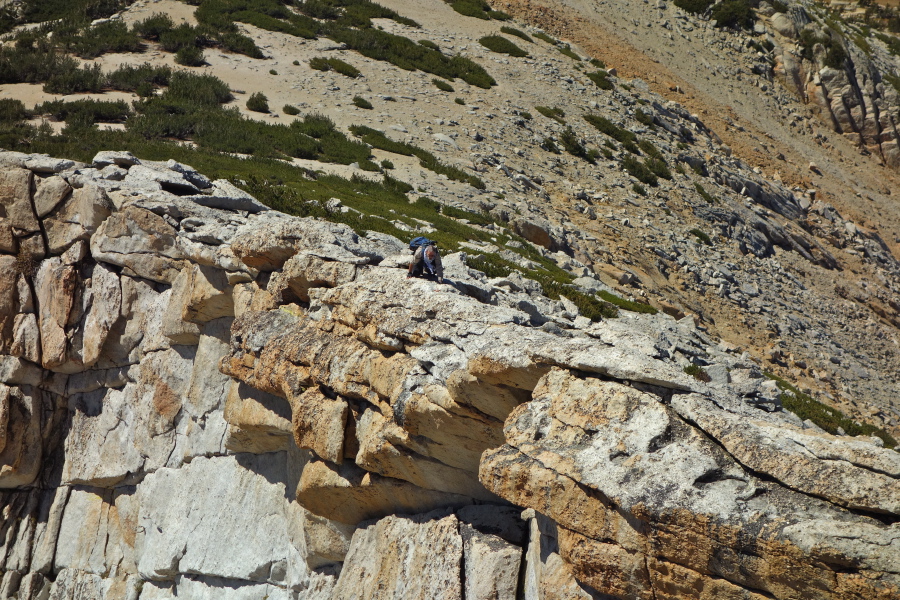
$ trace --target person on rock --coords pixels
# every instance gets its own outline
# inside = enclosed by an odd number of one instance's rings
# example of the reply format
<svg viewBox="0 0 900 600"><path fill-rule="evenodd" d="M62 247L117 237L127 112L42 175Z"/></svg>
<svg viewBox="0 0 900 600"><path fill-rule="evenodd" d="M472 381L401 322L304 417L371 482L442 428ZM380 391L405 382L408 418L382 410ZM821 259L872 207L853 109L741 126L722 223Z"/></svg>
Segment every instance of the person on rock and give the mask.
<svg viewBox="0 0 900 600"><path fill-rule="evenodd" d="M416 277L437 278L438 283L443 283L443 269L441 259L434 243L420 246L415 250L408 271L407 278Z"/></svg>

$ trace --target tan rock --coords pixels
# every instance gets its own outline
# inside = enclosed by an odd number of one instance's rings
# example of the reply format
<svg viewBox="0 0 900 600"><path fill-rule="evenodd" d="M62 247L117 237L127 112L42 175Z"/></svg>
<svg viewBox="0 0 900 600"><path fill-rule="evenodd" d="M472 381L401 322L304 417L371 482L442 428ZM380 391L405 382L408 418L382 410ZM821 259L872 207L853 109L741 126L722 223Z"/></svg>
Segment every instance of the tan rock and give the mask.
<svg viewBox="0 0 900 600"><path fill-rule="evenodd" d="M40 309L40 332L42 355L42 364L44 368L51 369L62 365L67 361L68 347L66 328L69 323L80 281L77 269L73 266L65 264L61 258L55 257L42 262L35 279L35 291Z"/></svg>
<svg viewBox="0 0 900 600"><path fill-rule="evenodd" d="M286 450L292 442L291 410L290 405L285 399L254 389L240 382L232 381L225 403L224 416L229 425L228 435L225 442L225 447L236 452L249 452L260 453Z"/></svg>
<svg viewBox="0 0 900 600"><path fill-rule="evenodd" d="M51 254L59 254L63 252L76 240L88 240L111 213L113 206L111 202L103 189L95 185L89 184L74 191L68 200L44 219L44 224Z"/></svg>
<svg viewBox="0 0 900 600"><path fill-rule="evenodd" d="M178 244L176 231L161 217L150 211L133 206L126 206L122 211L114 213L110 218L103 222L91 238L91 253L95 260L124 267L124 273L157 282L171 284L186 265L184 254Z"/></svg>
<svg viewBox="0 0 900 600"><path fill-rule="evenodd" d="M0 238L0 251L13 253L15 249L9 242L11 238L38 232L40 228L32 203L31 191L33 176L31 170L15 168L0 169L0 214L4 215L0 223L0 228L7 233Z"/></svg>
<svg viewBox="0 0 900 600"><path fill-rule="evenodd" d="M163 319L162 328L162 334L176 344L185 345L196 345L200 338L200 326L196 323L184 321L182 316L185 310L189 305L192 292L190 285L192 280L193 267L186 267L176 276L172 283L171 292Z"/></svg>
<svg viewBox="0 0 900 600"><path fill-rule="evenodd" d="M40 332L37 319L35 313L20 313L15 316L13 330L13 340L9 352L11 355L20 357L34 363L41 363L40 342Z"/></svg>
<svg viewBox="0 0 900 600"><path fill-rule="evenodd" d="M18 311L19 299L17 284L19 277L15 257L0 255L0 354L7 353L13 342L13 337L15 321L15 316Z"/></svg>
<svg viewBox="0 0 900 600"><path fill-rule="evenodd" d="M324 460L339 464L343 462L344 444L344 434L346 427L348 412L347 402L339 397L330 399L316 387L312 387L302 394L291 399L292 421L294 440L298 447L312 450L316 455Z"/></svg>
<svg viewBox="0 0 900 600"><path fill-rule="evenodd" d="M56 175L52 175L48 177L39 177L35 178L36 189L34 195L34 202L36 213L39 218L44 218L49 214L72 192L72 188L63 178Z"/></svg>
<svg viewBox="0 0 900 600"><path fill-rule="evenodd" d="M31 484L38 475L41 465L42 452L41 425L41 392L35 389L27 394L21 389L0 384L0 412L6 412L5 441L3 449L0 453L0 489L13 488Z"/></svg>
<svg viewBox="0 0 900 600"><path fill-rule="evenodd" d="M95 266L91 275L91 286L90 290L92 303L84 322L83 345L83 363L85 367L91 366L98 360L109 333L115 323L120 317L122 297L121 287L118 276L102 263Z"/></svg>
<svg viewBox="0 0 900 600"><path fill-rule="evenodd" d="M228 282L226 274L222 270L207 266L194 264L189 270L184 286L190 292L186 297L186 302L182 309L181 320L188 322L200 324L224 317L234 316L234 307L232 297L232 288Z"/></svg>
<svg viewBox="0 0 900 600"><path fill-rule="evenodd" d="M427 515L412 517L388 517L355 533L341 573L332 595L332 599L363 600L375 599L418 600L460 600L465 597L460 576L460 569L463 559L463 544L458 532L459 522L453 514L441 518Z"/></svg>
<svg viewBox="0 0 900 600"><path fill-rule="evenodd" d="M297 491L297 501L304 507L315 514L341 523L356 524L365 520L398 513L415 514L441 507L457 507L472 504L472 499L466 496L423 489L408 482L368 472L347 461L340 465L315 460L305 465Z"/></svg>
<svg viewBox="0 0 900 600"><path fill-rule="evenodd" d="M309 302L309 289L319 287L332 287L353 281L356 275L357 265L337 261L325 260L315 255L307 253L301 253L294 256L287 261L281 271L273 274L267 289L280 303L297 302Z"/></svg>

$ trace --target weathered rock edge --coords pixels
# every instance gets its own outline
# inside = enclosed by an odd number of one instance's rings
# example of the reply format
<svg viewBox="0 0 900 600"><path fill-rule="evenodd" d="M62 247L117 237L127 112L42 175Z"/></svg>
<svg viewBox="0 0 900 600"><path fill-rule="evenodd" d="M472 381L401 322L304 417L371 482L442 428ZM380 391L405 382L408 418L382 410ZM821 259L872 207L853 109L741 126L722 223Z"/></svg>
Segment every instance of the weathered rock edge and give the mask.
<svg viewBox="0 0 900 600"><path fill-rule="evenodd" d="M361 236L344 226L272 212L224 182L209 182L188 167L101 156L96 162L137 169L132 182L105 180L98 169L36 156L1 172L0 273L0 485L4 490L3 595L21 598L154 598L189 597L402 598L588 597L587 587L617 598L893 598L900 592L900 455L870 440L826 435L778 409L777 392L753 363L721 351L690 323L659 314L588 324L565 306L511 281L490 279L466 266L463 254L445 257L447 285L404 279L402 241L378 234ZM671 349L694 348L722 367L709 385L685 375ZM195 186L198 197L172 195L173 182ZM174 534L189 525L195 535Z"/></svg>

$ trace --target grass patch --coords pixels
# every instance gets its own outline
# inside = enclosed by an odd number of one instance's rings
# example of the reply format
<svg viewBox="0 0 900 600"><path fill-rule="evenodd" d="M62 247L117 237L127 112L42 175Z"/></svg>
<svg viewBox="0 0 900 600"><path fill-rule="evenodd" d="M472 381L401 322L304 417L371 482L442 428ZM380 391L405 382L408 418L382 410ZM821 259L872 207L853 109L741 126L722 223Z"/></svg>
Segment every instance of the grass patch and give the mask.
<svg viewBox="0 0 900 600"><path fill-rule="evenodd" d="M614 85L608 78L608 74L604 71L598 71L585 73L585 74L597 87L603 90L610 90L614 89Z"/></svg>
<svg viewBox="0 0 900 600"><path fill-rule="evenodd" d="M536 106L535 109L541 114L546 117L554 120L561 124L565 124L565 118L564 120L565 112L560 108L556 107Z"/></svg>
<svg viewBox="0 0 900 600"><path fill-rule="evenodd" d="M637 139L635 134L627 130L617 126L609 120L601 116L593 115L584 115L585 120L597 129L597 130L621 143L628 151L634 154L638 154L639 150L636 143Z"/></svg>
<svg viewBox="0 0 900 600"><path fill-rule="evenodd" d="M687 374L693 377L699 381L707 383L711 381L711 378L707 372L703 368L696 364L691 364L691 365L684 367L683 371Z"/></svg>
<svg viewBox="0 0 900 600"><path fill-rule="evenodd" d="M765 373L766 377L774 381L782 391L781 398L782 406L787 410L795 414L802 420L809 420L829 433L837 435L840 427L847 435L854 436L864 435L879 437L884 443L885 447L894 449L898 446L896 440L884 430L868 423L861 423L847 417L840 411L830 407L806 394L802 393L794 386L783 379L770 373Z"/></svg>
<svg viewBox="0 0 900 600"><path fill-rule="evenodd" d="M440 79L434 78L431 82L440 90L446 92L455 92L454 88L448 83L445 81Z"/></svg>
<svg viewBox="0 0 900 600"><path fill-rule="evenodd" d="M351 126L350 132L361 138L364 143L385 151L407 156L414 156L418 158L421 166L439 174L443 174L452 180L468 183L477 189L486 189L483 181L475 175L471 175L458 168L441 163L432 153L413 145L394 141L381 132L366 126Z"/></svg>
<svg viewBox="0 0 900 600"><path fill-rule="evenodd" d="M495 11L483 0L445 0L455 11L462 15L477 18L484 20L497 20L504 21L512 19L509 15L501 11Z"/></svg>
<svg viewBox="0 0 900 600"><path fill-rule="evenodd" d="M700 196L705 201L709 204L716 204L717 202L716 198L709 194L701 184L695 182L694 185L695 189Z"/></svg>
<svg viewBox="0 0 900 600"><path fill-rule="evenodd" d="M350 78L356 78L360 76L361 72L353 66L339 59L331 57L315 57L309 60L310 67L316 70L324 71L334 71Z"/></svg>
<svg viewBox="0 0 900 600"><path fill-rule="evenodd" d="M514 44L514 43L500 35L493 35L480 38L479 43L493 52L505 54L515 57L527 57L528 53Z"/></svg>
<svg viewBox="0 0 900 600"><path fill-rule="evenodd" d="M708 246L712 246L712 241L708 234L699 229L690 229L689 233L695 236L698 241Z"/></svg>
<svg viewBox="0 0 900 600"><path fill-rule="evenodd" d="M532 38L522 31L518 29L506 26L501 27L501 32L510 35L518 37L526 42L533 43Z"/></svg>

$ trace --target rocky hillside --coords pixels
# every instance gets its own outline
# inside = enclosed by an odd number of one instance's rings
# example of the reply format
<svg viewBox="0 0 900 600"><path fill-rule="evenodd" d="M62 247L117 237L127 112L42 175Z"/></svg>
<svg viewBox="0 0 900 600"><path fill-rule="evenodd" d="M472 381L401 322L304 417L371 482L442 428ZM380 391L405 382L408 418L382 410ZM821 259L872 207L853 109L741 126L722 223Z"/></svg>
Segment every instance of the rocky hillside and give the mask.
<svg viewBox="0 0 900 600"><path fill-rule="evenodd" d="M893 598L900 594L900 486L898 378L900 371L900 210L893 195L898 101L890 79L900 75L890 35L864 29L808 3L761 3L743 26L720 27L711 7L693 13L668 3L500 2L384 1L169 0L19 1L0 11L0 146L0 271L0 573L0 599L305 598ZM439 240L448 283L405 279L408 239L421 234Z"/></svg>
<svg viewBox="0 0 900 600"><path fill-rule="evenodd" d="M567 300L550 301L533 281L514 275L490 278L468 266L465 252L445 256L447 284L406 279L406 244L390 236L273 211L224 181L211 181L184 164L143 161L127 153L98 153L91 166L39 156L4 153L2 177L6 232L23 245L34 230L39 261L2 254L2 398L3 598L27 599L430 598L895 598L900 590L900 455L875 438L832 436L782 408L778 388L748 356L730 353L687 318L641 314L592 322ZM706 383L684 372L683 355L707 356ZM174 195L159 183L193 188L193 194Z"/></svg>

